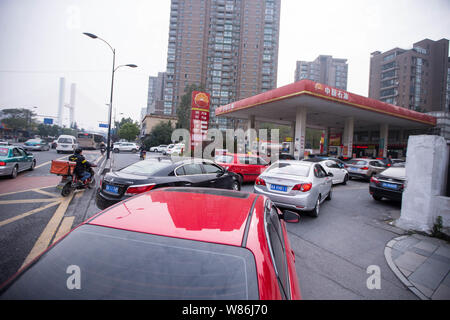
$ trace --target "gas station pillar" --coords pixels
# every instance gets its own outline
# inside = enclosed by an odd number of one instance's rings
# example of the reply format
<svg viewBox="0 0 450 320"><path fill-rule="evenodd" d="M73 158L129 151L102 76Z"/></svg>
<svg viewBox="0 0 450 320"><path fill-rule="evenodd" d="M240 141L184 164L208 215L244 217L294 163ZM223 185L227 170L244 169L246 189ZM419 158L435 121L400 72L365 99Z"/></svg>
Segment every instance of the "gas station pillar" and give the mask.
<svg viewBox="0 0 450 320"><path fill-rule="evenodd" d="M303 106L298 106L296 114L295 130L294 147L294 157L298 160L303 158L305 150L306 128L307 112L307 108Z"/></svg>
<svg viewBox="0 0 450 320"><path fill-rule="evenodd" d="M387 153L388 137L389 128L388 124L381 124L380 127L380 131L379 148L379 152L378 156L381 157L387 157Z"/></svg>
<svg viewBox="0 0 450 320"><path fill-rule="evenodd" d="M354 117L350 117L345 119L345 123L343 137L343 149L342 156L351 158L353 150L352 149L353 144L354 126Z"/></svg>
<svg viewBox="0 0 450 320"><path fill-rule="evenodd" d="M254 147L255 141L257 140L256 131L256 124L255 115L250 115L248 119L247 132L246 136L247 138L247 147L245 151L248 152L255 152ZM257 147L256 150L258 149Z"/></svg>

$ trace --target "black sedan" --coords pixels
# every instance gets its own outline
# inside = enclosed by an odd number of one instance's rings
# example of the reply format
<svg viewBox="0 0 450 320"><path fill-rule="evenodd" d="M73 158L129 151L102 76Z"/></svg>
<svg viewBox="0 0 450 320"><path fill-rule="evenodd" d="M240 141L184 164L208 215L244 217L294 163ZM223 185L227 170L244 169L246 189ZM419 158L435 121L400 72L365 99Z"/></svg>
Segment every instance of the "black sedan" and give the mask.
<svg viewBox="0 0 450 320"><path fill-rule="evenodd" d="M118 171L107 173L104 177L96 193L96 206L102 210L112 205L130 197L156 188L165 187L205 187L236 190L239 191L242 183L240 176L220 166L212 161L204 159L188 159L173 161L171 159L157 158L152 158L137 162Z"/></svg>
<svg viewBox="0 0 450 320"><path fill-rule="evenodd" d="M391 167L376 175L371 178L369 187L369 191L373 198L378 201L382 200L382 198L387 198L392 200L401 201L406 179L405 167Z"/></svg>

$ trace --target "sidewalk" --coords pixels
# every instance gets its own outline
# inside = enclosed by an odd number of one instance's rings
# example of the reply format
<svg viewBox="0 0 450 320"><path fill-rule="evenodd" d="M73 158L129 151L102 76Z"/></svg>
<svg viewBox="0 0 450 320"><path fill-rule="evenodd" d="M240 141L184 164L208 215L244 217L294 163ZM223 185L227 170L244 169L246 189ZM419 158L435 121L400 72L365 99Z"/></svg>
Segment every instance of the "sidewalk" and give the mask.
<svg viewBox="0 0 450 320"><path fill-rule="evenodd" d="M446 241L417 234L412 234L395 238L386 244L385 251L385 257L389 266L403 284L404 284L422 300L450 300L450 244Z"/></svg>

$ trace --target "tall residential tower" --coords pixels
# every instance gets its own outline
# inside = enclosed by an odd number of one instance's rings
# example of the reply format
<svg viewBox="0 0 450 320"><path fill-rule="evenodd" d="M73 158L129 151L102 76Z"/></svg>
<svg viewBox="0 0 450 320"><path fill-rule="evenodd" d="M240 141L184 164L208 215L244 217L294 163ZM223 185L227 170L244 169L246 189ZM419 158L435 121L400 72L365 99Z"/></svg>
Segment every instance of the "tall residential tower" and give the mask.
<svg viewBox="0 0 450 320"><path fill-rule="evenodd" d="M184 93L184 88L191 84L203 85L206 91L211 94L211 126L223 129L227 126L226 119L218 119L213 115L216 107L275 88L277 84L277 70L279 37L280 5L281 0L171 0L171 11L166 76L164 92L164 114L176 114L176 108Z"/></svg>

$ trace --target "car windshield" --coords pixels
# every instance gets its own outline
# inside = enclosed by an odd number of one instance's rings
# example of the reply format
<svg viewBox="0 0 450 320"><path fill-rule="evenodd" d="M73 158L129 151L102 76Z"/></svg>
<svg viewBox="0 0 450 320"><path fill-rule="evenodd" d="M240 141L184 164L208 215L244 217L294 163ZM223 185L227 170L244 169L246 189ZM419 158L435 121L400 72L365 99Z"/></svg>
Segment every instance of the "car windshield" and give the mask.
<svg viewBox="0 0 450 320"><path fill-rule="evenodd" d="M30 139L25 142L32 143L41 143L41 139Z"/></svg>
<svg viewBox="0 0 450 320"><path fill-rule="evenodd" d="M309 175L310 166L299 163L275 163L267 169L266 172L272 174L285 174L305 177Z"/></svg>
<svg viewBox="0 0 450 320"><path fill-rule="evenodd" d="M69 138L60 138L58 141L58 143L72 143L72 140Z"/></svg>
<svg viewBox="0 0 450 320"><path fill-rule="evenodd" d="M9 152L9 149L7 148L0 148L0 156L7 156Z"/></svg>
<svg viewBox="0 0 450 320"><path fill-rule="evenodd" d="M135 163L131 165L120 170L120 172L132 174L143 175L152 175L160 170L170 166L172 162L167 162L152 160L144 160Z"/></svg>
<svg viewBox="0 0 450 320"><path fill-rule="evenodd" d="M6 289L2 296L3 299L98 299L195 300L218 299L223 300L258 299L258 291L254 256L247 248L174 238L90 225L83 225L74 231L48 251L22 275ZM78 284L81 290L76 290Z"/></svg>

